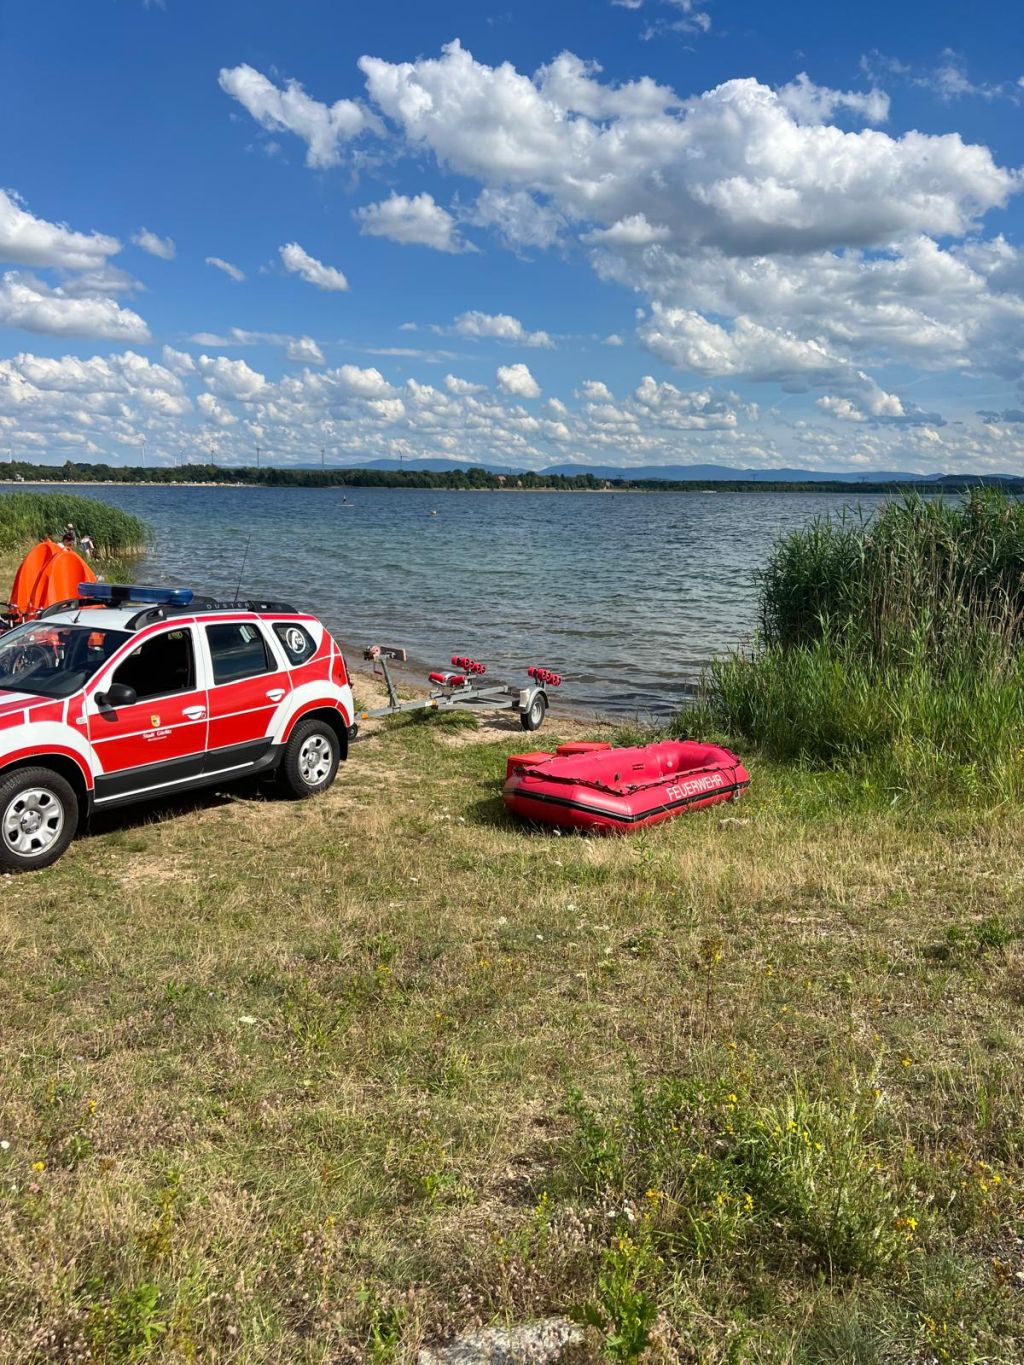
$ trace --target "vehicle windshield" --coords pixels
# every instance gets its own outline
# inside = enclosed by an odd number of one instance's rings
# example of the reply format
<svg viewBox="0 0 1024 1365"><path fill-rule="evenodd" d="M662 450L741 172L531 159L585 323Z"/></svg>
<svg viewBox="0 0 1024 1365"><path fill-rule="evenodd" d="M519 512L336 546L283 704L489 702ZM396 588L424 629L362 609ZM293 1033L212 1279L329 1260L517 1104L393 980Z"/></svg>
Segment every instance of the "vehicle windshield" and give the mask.
<svg viewBox="0 0 1024 1365"><path fill-rule="evenodd" d="M126 631L91 629L86 625L57 625L41 621L22 626L0 637L0 689L53 698L67 697L84 685L88 680L130 636Z"/></svg>

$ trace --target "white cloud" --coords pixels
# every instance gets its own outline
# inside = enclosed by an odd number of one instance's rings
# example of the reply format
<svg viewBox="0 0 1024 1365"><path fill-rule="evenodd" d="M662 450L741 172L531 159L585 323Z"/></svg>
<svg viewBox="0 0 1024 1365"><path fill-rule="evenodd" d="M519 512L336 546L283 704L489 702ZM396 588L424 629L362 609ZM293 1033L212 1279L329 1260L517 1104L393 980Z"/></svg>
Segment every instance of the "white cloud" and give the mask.
<svg viewBox="0 0 1024 1365"><path fill-rule="evenodd" d="M670 230L672 245L687 251L709 246L735 253L801 252L839 245L883 245L904 232L963 233L985 209L1001 205L1018 186L1014 176L996 166L987 148L966 144L956 133L936 136L910 132L896 139L874 130L851 132L797 121L778 93L752 79L730 80L700 96L655 113L609 116L601 121L568 111L545 92L546 67L533 80L507 64L491 69L453 41L440 57L396 64L366 56L360 62L371 98L417 150L431 151L443 166L501 190L540 194L565 217L607 228L635 214ZM597 86L593 101L606 108L616 91L587 74L575 79Z"/></svg>
<svg viewBox="0 0 1024 1365"><path fill-rule="evenodd" d="M196 405L206 422L223 428L235 425L238 420L231 411L222 404L211 393L205 392L198 395Z"/></svg>
<svg viewBox="0 0 1024 1365"><path fill-rule="evenodd" d="M150 339L149 328L137 313L121 307L114 299L101 297L77 297L69 295L59 287L53 288L31 275L8 272L0 280L0 325L55 336L82 336L125 342L144 342Z"/></svg>
<svg viewBox="0 0 1024 1365"><path fill-rule="evenodd" d="M299 338L294 338L289 341L286 350L287 359L292 362L319 365L325 365L325 359L320 348L312 338L306 336Z"/></svg>
<svg viewBox="0 0 1024 1365"><path fill-rule="evenodd" d="M361 225L361 232L365 235L380 236L404 245L413 244L424 245L443 252L454 253L477 250L474 246L460 238L454 218L426 192L410 197L392 192L388 199L356 210L353 215Z"/></svg>
<svg viewBox="0 0 1024 1365"><path fill-rule="evenodd" d="M121 251L121 242L116 238L95 232L89 234L73 231L65 225L52 223L31 214L14 191L0 189L0 262L33 267L56 267L71 270L89 270L103 265L108 257Z"/></svg>
<svg viewBox="0 0 1024 1365"><path fill-rule="evenodd" d="M193 408L180 380L172 371L130 351L119 354L85 359L69 355L58 358L23 353L0 362L0 423L5 441L33 459L44 453L52 459L73 451L76 459L102 457L141 428L157 430L178 429L181 421Z"/></svg>
<svg viewBox="0 0 1024 1365"><path fill-rule="evenodd" d="M898 396L879 390L875 390L857 396L853 399L832 395L826 395L817 400L817 407L841 421L865 422L871 419L906 419L916 420L913 413L908 413Z"/></svg>
<svg viewBox="0 0 1024 1365"><path fill-rule="evenodd" d="M976 82L969 76L963 56L951 48L943 50L934 66L914 65L886 55L876 50L861 56L860 67L871 79L885 78L927 90L945 103L971 97L979 98L990 101L1004 97L1013 103L1019 102L1018 87L1024 84L1024 78L1015 83L1006 81L996 83Z"/></svg>
<svg viewBox="0 0 1024 1365"><path fill-rule="evenodd" d="M604 338L602 344L610 346L619 347L624 346L623 338L617 334L613 333Z"/></svg>
<svg viewBox="0 0 1024 1365"><path fill-rule="evenodd" d="M542 390L527 366L521 362L506 366L499 366L496 373L498 385L503 392L522 398L537 398Z"/></svg>
<svg viewBox="0 0 1024 1365"><path fill-rule="evenodd" d="M367 402L367 410L378 418L388 423L396 422L406 415L405 403L399 398L385 398L383 399L372 399Z"/></svg>
<svg viewBox="0 0 1024 1365"><path fill-rule="evenodd" d="M985 213L1003 207L1024 185L1022 175L997 165L990 150L958 135L836 127L833 120L881 123L890 113L881 78L921 82L923 72L876 56L864 62L865 89L844 91L815 83L805 71L777 90L751 78L730 80L691 98L647 78L616 84L591 63L565 51L530 75L508 63L486 66L454 41L435 57L397 63L369 55L360 60L368 98L403 149L479 186L470 208L443 209L430 194L398 194L356 212L363 230L450 251L468 248L458 235L458 221L489 228L511 249L550 249L575 237L585 243L597 274L637 290L645 307L642 337L666 360L700 374L759 376L758 382L817 388L867 414L890 388L867 374L888 361L1006 374L1017 365L1024 300L1024 265L1017 247L980 234ZM704 8L690 0L644 0L649 34L676 24L706 27ZM946 52L929 80L951 98L991 92L970 79L956 54Z"/></svg>
<svg viewBox="0 0 1024 1365"><path fill-rule="evenodd" d="M170 238L163 238L143 227L132 239L135 244L148 253L163 260L169 260L174 259L176 252L175 242Z"/></svg>
<svg viewBox="0 0 1024 1365"><path fill-rule="evenodd" d="M324 378L346 394L368 399L382 399L392 396L394 390L377 368L362 368L349 364L345 364L326 373Z"/></svg>
<svg viewBox="0 0 1024 1365"><path fill-rule="evenodd" d="M839 91L815 84L803 71L791 82L778 90L778 98L800 124L819 124L827 122L837 110L846 110L872 124L882 123L888 119L890 108L889 96L877 88L864 92Z"/></svg>
<svg viewBox="0 0 1024 1365"><path fill-rule="evenodd" d="M648 77L618 86L598 81L602 68L598 62L586 62L565 50L554 61L538 70L534 79L543 97L565 112L581 114L590 119L598 120L621 117L644 118L656 116L680 104L679 98L670 88L659 85Z"/></svg>
<svg viewBox="0 0 1024 1365"><path fill-rule="evenodd" d="M643 213L637 213L619 220L607 229L597 229L585 235L584 240L597 245L627 247L641 247L664 241L670 238L671 234L667 227L653 225L649 223Z"/></svg>
<svg viewBox="0 0 1024 1365"><path fill-rule="evenodd" d="M266 387L267 381L263 374L253 370L242 360L231 360L222 356L214 358L204 355L198 359L198 369L208 387L215 396L228 400L251 401Z"/></svg>
<svg viewBox="0 0 1024 1365"><path fill-rule="evenodd" d="M703 7L706 0L652 0L647 11L653 14L641 31L641 38L648 41L656 37L678 33L689 35L709 32L712 25L711 18ZM643 8L646 0L610 0L613 6L637 12Z"/></svg>
<svg viewBox="0 0 1024 1365"><path fill-rule="evenodd" d="M532 347L551 347L553 343L547 331L528 332L518 318L505 314L488 314L475 310L470 310L458 316L453 323L453 330L458 335L475 338L491 338L514 342Z"/></svg>
<svg viewBox="0 0 1024 1365"><path fill-rule="evenodd" d="M325 363L321 349L313 338L306 336L299 337L285 333L255 331L234 326L224 334L205 332L195 333L188 338L192 343L210 348L223 349L262 346L283 347L285 357L289 362L321 365ZM177 357L181 354L165 348L165 352Z"/></svg>
<svg viewBox="0 0 1024 1365"><path fill-rule="evenodd" d="M229 276L234 282L238 283L244 281L246 277L243 271L231 263L223 259L216 256L209 256L205 258L205 263L221 271Z"/></svg>
<svg viewBox="0 0 1024 1365"><path fill-rule="evenodd" d="M346 277L340 270L322 263L308 253L295 241L279 248L280 258L286 270L297 274L303 279L316 287L326 291L346 291L349 287Z"/></svg>
<svg viewBox="0 0 1024 1365"><path fill-rule="evenodd" d="M540 203L526 191L506 191L486 187L478 197L472 209L465 217L465 221L475 226L494 229L509 248L517 251L523 248L548 249L560 241L567 224L563 215L548 205Z"/></svg>
<svg viewBox="0 0 1024 1365"><path fill-rule="evenodd" d="M754 404L708 383L694 388L645 376L633 390L616 394L613 385L595 376L573 403L550 397L527 412L521 392L487 391L454 375L442 387L408 378L399 391L379 369L354 367L289 369L277 381L227 357L200 357L191 370L187 354L168 348L160 365L132 352L88 359L22 355L0 363L0 443L16 452L51 459L135 456L144 437L149 458L169 460L198 442L220 463L251 463L256 439L283 464L303 462L322 443L351 452L353 459L441 456L472 459L512 468L536 468L558 461L642 467L649 463L720 463L739 467L796 464L815 469L972 468L977 471L1014 470L1024 461L1024 422L1014 420L1014 408L944 428L882 389L822 386L826 400L809 420L785 421L773 410L760 420Z"/></svg>
<svg viewBox="0 0 1024 1365"><path fill-rule="evenodd" d="M165 344L162 350L163 362L167 369L180 376L196 372L195 359L188 353L177 350Z"/></svg>
<svg viewBox="0 0 1024 1365"><path fill-rule="evenodd" d="M745 317L738 317L731 331L693 310L670 308L655 304L649 318L637 329L642 342L652 353L679 369L710 376L767 380L804 387L809 377L833 379L846 373L849 364L830 352L820 341L809 341L765 327Z"/></svg>
<svg viewBox="0 0 1024 1365"><path fill-rule="evenodd" d="M637 330L643 344L654 354L679 369L708 376L741 378L758 382L775 382L791 393L824 386L835 388L864 414L879 417L903 416L903 408L897 396L885 393L873 379L819 339L808 339L762 325L744 316L737 317L731 331L692 310L667 308L655 303L649 318Z"/></svg>
<svg viewBox="0 0 1024 1365"><path fill-rule="evenodd" d="M128 272L110 264L106 263L96 268L74 274L67 274L62 277L61 289L63 294L69 297L109 296L126 293L144 292L144 287L140 281Z"/></svg>
<svg viewBox="0 0 1024 1365"><path fill-rule="evenodd" d="M306 164L311 167L330 167L340 163L342 145L376 123L356 101L342 99L329 106L319 102L307 95L300 84L291 79L281 90L253 67L243 64L233 68L222 68L219 78L220 87L239 102L263 128L274 132L289 131L307 143Z"/></svg>
<svg viewBox="0 0 1024 1365"><path fill-rule="evenodd" d="M473 383L455 375L448 374L444 377L446 387L450 393L461 397L478 394L484 392L486 386Z"/></svg>

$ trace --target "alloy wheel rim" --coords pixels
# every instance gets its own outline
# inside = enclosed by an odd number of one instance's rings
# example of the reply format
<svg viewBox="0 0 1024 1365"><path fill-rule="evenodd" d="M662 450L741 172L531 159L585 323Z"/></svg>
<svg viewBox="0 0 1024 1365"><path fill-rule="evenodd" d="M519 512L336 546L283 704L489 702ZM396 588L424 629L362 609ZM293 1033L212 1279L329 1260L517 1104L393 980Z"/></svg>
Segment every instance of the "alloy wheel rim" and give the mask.
<svg viewBox="0 0 1024 1365"><path fill-rule="evenodd" d="M308 786L316 786L325 781L330 771L332 756L331 746L323 735L312 735L301 746L299 756L299 768L304 783Z"/></svg>
<svg viewBox="0 0 1024 1365"><path fill-rule="evenodd" d="M48 851L59 838L64 828L65 818L63 804L54 792L42 787L28 789L17 794L8 804L3 816L2 825L3 840L9 850L21 856L34 856Z"/></svg>

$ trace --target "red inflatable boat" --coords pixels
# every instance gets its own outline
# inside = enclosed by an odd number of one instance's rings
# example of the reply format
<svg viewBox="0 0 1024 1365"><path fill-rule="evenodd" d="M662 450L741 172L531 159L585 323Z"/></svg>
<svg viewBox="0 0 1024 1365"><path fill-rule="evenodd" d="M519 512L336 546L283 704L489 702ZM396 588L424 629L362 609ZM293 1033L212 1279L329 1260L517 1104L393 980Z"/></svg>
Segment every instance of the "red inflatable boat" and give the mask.
<svg viewBox="0 0 1024 1365"><path fill-rule="evenodd" d="M621 833L648 826L701 807L737 799L749 783L749 775L736 755L725 749L691 741L666 740L640 747L614 748L608 745L566 745L554 755L539 752L510 757L503 797L510 810L527 819L571 829Z"/></svg>

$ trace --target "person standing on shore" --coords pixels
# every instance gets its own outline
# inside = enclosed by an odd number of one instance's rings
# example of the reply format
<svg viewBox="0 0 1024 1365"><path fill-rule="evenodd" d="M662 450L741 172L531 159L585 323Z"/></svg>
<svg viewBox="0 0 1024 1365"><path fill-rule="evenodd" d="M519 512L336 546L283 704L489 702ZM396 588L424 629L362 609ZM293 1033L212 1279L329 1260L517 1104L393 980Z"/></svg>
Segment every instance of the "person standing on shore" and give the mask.
<svg viewBox="0 0 1024 1365"><path fill-rule="evenodd" d="M81 551L87 558L91 558L95 552L95 545L91 537L88 533L83 533L79 541L79 547Z"/></svg>

